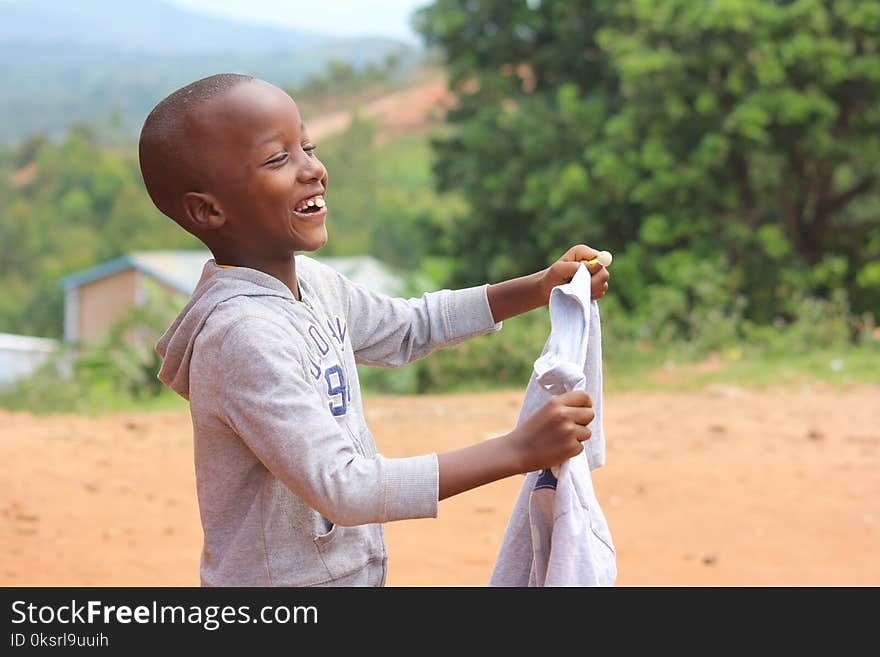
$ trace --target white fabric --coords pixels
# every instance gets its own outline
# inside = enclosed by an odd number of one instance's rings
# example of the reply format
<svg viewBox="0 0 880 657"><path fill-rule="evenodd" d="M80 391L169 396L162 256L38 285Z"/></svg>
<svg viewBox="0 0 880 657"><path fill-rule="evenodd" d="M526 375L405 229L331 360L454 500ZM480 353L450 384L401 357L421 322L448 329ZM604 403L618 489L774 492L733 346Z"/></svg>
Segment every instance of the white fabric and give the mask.
<svg viewBox="0 0 880 657"><path fill-rule="evenodd" d="M595 493L590 472L605 463L605 441L603 429L601 329L597 302L590 300L590 272L583 265L571 282L553 289L550 298L551 333L540 356L535 363L518 421L519 425L554 395L577 389L585 389L592 399L595 416L589 427L593 433L581 454L552 469L527 474L514 508L489 582L489 586L612 586L617 576L615 551L608 526Z"/></svg>

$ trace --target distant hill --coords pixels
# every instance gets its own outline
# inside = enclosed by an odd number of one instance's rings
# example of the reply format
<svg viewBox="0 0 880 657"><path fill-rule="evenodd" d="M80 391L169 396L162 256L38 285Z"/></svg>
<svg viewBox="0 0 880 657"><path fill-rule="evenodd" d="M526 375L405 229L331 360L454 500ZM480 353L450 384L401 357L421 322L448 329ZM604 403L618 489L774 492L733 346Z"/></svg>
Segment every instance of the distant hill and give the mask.
<svg viewBox="0 0 880 657"><path fill-rule="evenodd" d="M345 131L356 117L374 122L377 142L382 143L404 135L423 134L440 124L449 108L454 105L454 97L448 88L445 72L440 69L426 67L421 69L405 84L393 89L387 89L368 97L362 95L349 98L338 96L333 97L332 108L315 111L300 100L308 127L309 136L319 141Z"/></svg>
<svg viewBox="0 0 880 657"><path fill-rule="evenodd" d="M192 12L160 0L75 0L70 2L55 0L14 0L0 3L0 43L20 43L49 46L64 44L106 47L129 51L167 55L206 52L247 52L305 48L326 42L327 36L308 32L240 23L225 19Z"/></svg>
<svg viewBox="0 0 880 657"><path fill-rule="evenodd" d="M124 134L135 134L150 108L169 92L193 80L218 72L248 72L280 85L291 86L324 69L330 60L337 59L358 67L383 61L390 53L400 53L404 66L415 66L419 58L406 43L386 38L339 38L316 33L248 24L191 12L160 0L79 0L70 3L47 0L14 0L0 3L0 78L5 82L0 90L0 142L16 142L35 132L59 134L75 121L114 122Z"/></svg>

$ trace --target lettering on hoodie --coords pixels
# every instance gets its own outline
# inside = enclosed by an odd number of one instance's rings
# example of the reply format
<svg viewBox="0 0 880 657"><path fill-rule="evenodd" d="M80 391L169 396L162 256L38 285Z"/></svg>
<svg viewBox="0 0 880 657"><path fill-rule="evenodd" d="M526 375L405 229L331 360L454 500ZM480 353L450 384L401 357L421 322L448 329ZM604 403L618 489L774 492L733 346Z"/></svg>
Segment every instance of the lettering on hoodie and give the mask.
<svg viewBox="0 0 880 657"><path fill-rule="evenodd" d="M347 412L348 403L351 399L351 393L342 364L334 359L329 365L324 362L332 351L330 344L332 339L339 344L340 352L344 352L347 327L345 320L335 315L332 320L327 320L329 335L322 330L317 323L311 322L307 330L309 338L307 342L307 355L310 365L309 371L312 377L320 383L323 379L328 400L328 406L332 414L336 417L344 416Z"/></svg>

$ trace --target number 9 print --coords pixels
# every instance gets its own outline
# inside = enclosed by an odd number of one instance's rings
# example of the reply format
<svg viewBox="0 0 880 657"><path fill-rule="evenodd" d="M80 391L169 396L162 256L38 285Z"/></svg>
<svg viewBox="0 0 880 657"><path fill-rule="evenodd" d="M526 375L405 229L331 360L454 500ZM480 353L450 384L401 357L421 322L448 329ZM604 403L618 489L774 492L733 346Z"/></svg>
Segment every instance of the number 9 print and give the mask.
<svg viewBox="0 0 880 657"><path fill-rule="evenodd" d="M331 397L339 396L339 400L331 399L329 407L333 415L338 417L346 414L347 410L347 391L345 378L341 366L337 364L326 369L324 373L324 377L328 387L328 395ZM336 382L334 383L334 375L336 375Z"/></svg>

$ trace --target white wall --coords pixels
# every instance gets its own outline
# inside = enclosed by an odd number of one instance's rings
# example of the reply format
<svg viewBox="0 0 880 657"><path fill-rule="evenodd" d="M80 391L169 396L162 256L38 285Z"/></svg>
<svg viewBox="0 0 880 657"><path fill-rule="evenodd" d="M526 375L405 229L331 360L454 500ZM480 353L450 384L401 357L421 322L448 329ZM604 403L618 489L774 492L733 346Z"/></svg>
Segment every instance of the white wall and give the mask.
<svg viewBox="0 0 880 657"><path fill-rule="evenodd" d="M31 374L52 355L56 352L58 345L57 341L48 339L0 333L0 387L6 386Z"/></svg>

